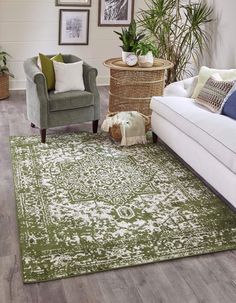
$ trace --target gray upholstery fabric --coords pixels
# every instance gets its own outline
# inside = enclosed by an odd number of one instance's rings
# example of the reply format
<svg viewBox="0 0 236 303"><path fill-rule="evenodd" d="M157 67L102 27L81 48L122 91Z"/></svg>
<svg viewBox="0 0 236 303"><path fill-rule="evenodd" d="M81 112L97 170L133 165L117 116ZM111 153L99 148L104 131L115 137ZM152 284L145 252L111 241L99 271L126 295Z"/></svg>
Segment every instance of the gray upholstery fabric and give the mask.
<svg viewBox="0 0 236 303"><path fill-rule="evenodd" d="M52 92L49 92L49 111L59 111L63 110L74 109L83 107L94 106L94 97L92 93L85 91L72 91L60 93L54 93L54 91L50 91Z"/></svg>
<svg viewBox="0 0 236 303"><path fill-rule="evenodd" d="M93 116L94 116L94 106L90 106L90 107L81 108L79 109L67 110L63 111L51 112L49 116L49 125L50 123L51 127L55 127L59 125L61 126L78 123L78 118L80 121L80 123L90 121L90 117ZM69 119L70 123L67 122Z"/></svg>
<svg viewBox="0 0 236 303"><path fill-rule="evenodd" d="M26 76L26 91L27 111L28 119L39 128L44 129L52 127L97 120L100 118L100 98L96 84L97 70L84 62L83 65L83 76L85 87L85 91L74 91L63 93L53 94L53 92L48 93L46 85L46 78L37 65L37 57L32 58L28 59L24 62L24 68ZM64 63L71 63L82 60L74 55L63 55ZM48 55L49 58L55 55Z"/></svg>

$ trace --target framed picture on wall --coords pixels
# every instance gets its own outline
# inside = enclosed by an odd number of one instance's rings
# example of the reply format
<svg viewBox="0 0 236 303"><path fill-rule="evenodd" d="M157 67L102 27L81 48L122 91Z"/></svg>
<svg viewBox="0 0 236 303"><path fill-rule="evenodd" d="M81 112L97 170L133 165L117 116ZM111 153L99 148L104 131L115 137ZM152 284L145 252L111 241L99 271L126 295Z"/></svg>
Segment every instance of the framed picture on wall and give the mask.
<svg viewBox="0 0 236 303"><path fill-rule="evenodd" d="M133 17L134 11L134 0L98 0L99 2L99 11L98 22L98 26L128 26L130 23Z"/></svg>
<svg viewBox="0 0 236 303"><path fill-rule="evenodd" d="M83 10L65 9L61 9L59 13L59 45L88 45L89 29L89 10Z"/></svg>
<svg viewBox="0 0 236 303"><path fill-rule="evenodd" d="M91 6L91 1L93 0L56 0L56 6Z"/></svg>

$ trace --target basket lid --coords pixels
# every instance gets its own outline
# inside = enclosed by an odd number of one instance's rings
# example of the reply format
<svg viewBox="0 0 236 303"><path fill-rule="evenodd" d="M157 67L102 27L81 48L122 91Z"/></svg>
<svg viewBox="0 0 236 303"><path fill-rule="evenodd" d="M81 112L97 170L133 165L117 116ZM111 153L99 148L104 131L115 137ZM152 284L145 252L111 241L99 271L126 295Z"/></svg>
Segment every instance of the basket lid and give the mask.
<svg viewBox="0 0 236 303"><path fill-rule="evenodd" d="M152 67L143 67L135 66L131 67L127 65L123 62L121 58L112 58L107 60L104 63L105 66L112 69L127 70L146 71L159 70L163 70L168 69L173 67L173 63L167 60L154 58L154 63Z"/></svg>

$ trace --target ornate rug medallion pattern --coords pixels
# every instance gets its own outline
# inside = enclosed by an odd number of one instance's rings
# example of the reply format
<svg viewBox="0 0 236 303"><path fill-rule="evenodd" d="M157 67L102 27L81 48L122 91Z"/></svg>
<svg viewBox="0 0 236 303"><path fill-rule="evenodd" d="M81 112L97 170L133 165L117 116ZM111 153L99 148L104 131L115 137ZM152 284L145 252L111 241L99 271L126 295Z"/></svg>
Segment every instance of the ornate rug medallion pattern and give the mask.
<svg viewBox="0 0 236 303"><path fill-rule="evenodd" d="M12 137L11 143L18 216L24 282L43 281L82 274L188 256L231 249L236 249L236 215L162 145L151 144L126 148L117 146L104 134L95 135L84 133L49 137L46 145L39 143L39 137Z"/></svg>

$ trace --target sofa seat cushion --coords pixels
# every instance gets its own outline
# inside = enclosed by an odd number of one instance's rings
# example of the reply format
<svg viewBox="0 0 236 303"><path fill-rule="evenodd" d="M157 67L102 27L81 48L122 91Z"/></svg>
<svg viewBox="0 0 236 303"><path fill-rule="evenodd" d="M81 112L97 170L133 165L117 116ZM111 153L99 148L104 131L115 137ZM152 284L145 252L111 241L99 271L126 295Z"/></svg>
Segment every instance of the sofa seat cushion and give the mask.
<svg viewBox="0 0 236 303"><path fill-rule="evenodd" d="M85 91L73 91L58 93L55 94L54 91L50 91L52 92L49 92L49 110L52 111L59 111L73 109L91 106L95 105L94 104L94 97L92 93Z"/></svg>
<svg viewBox="0 0 236 303"><path fill-rule="evenodd" d="M213 113L194 102L195 99L179 97L161 97L153 97L151 101L151 109L170 122L187 135L197 142L222 163L236 174L236 121L225 116Z"/></svg>

